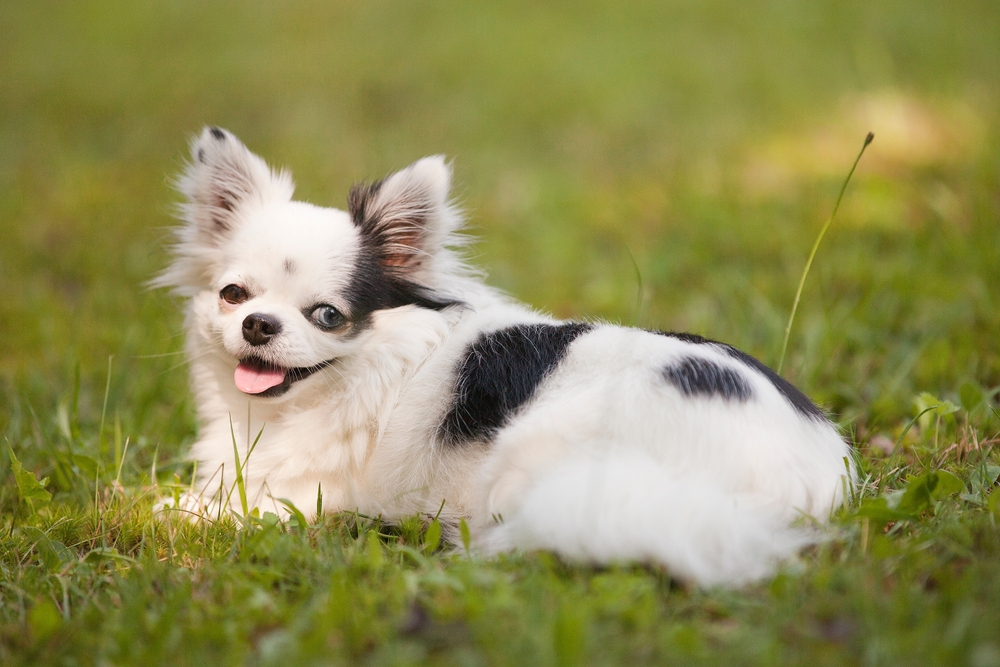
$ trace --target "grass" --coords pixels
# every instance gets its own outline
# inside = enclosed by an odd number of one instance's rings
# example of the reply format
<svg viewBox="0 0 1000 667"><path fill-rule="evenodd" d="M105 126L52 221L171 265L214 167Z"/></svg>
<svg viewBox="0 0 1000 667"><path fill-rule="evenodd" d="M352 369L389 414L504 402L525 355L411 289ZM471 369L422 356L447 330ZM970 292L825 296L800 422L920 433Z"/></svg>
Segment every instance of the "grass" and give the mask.
<svg viewBox="0 0 1000 667"><path fill-rule="evenodd" d="M0 3L0 404L0 662L7 664L895 664L1000 665L1000 515L997 389L1000 385L1000 245L996 240L1000 170L1000 6L984 0L951 3L751 0L735 11L731 3L456 3L189 2L168 3ZM186 138L208 122L227 126L270 160L293 168L304 199L342 207L349 184L439 152L455 157L458 193L472 220L477 257L496 285L555 314L693 331L731 342L776 366L802 267L862 136L875 133L802 292L782 371L834 413L856 445L865 485L833 522L831 539L769 581L737 591L687 589L656 568L625 565L598 569L567 564L543 552L484 561L435 548L441 536L417 518L393 529L351 513L282 525L265 512L241 527L229 516L197 525L152 517L153 502L187 487L193 468L183 457L196 429L183 359L179 303L143 286L166 262L163 246L176 197L167 184L183 160Z"/></svg>
<svg viewBox="0 0 1000 667"><path fill-rule="evenodd" d="M821 228L808 256L796 289L795 296L785 329L777 364L775 369L777 373L781 373L794 320L808 274L822 240L835 218L849 183L865 150L875 137L870 131L866 136L864 143L845 179L837 198L830 216Z"/></svg>

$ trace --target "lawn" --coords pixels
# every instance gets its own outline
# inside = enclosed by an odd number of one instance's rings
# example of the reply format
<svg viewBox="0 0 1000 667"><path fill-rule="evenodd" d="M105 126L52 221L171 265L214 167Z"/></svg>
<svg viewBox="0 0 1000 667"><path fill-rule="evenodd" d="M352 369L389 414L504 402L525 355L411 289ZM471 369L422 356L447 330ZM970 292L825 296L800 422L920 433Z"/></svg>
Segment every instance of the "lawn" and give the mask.
<svg viewBox="0 0 1000 667"><path fill-rule="evenodd" d="M816 0L529 3L389 2L175 2L0 2L0 603L0 663L7 665L369 665L924 664L1000 667L1000 113L1000 4L990 0ZM698 333L737 345L775 366L805 260L868 130L875 133L806 281L781 372L832 412L856 448L865 483L832 521L828 539L770 580L735 591L686 588L660 569L633 563L596 569L537 552L488 560L441 548L418 517L397 527L352 514L325 516L308 526L263 515L241 528L235 518L197 524L153 518L153 502L189 484L193 466L183 457L197 430L183 356L181 303L145 285L164 265L177 196L170 184L185 160L187 140L207 123L227 127L270 161L293 169L301 199L343 208L350 183L397 169L424 155L442 153L454 159L457 192L478 242L472 253L496 286L555 315Z"/></svg>

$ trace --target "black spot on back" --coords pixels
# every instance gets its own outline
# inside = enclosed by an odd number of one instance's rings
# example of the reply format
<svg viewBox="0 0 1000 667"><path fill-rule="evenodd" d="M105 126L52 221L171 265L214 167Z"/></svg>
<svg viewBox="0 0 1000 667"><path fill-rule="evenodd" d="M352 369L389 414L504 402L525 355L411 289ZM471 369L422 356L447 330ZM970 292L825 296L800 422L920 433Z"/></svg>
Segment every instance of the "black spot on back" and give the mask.
<svg viewBox="0 0 1000 667"><path fill-rule="evenodd" d="M580 323L568 323L559 325L539 324L522 324L481 335L467 350L456 371L456 380L452 406L441 424L442 441L453 445L468 441L489 439L504 426L518 409L531 399L538 386L558 364L575 338L593 328L590 324Z"/></svg>
<svg viewBox="0 0 1000 667"><path fill-rule="evenodd" d="M654 331L654 333L671 337L693 344L705 344L714 346L722 351L732 358L736 359L765 376L793 407L797 411L803 416L820 421L826 421L826 414L802 392L788 381L757 359L735 347L694 334L673 332Z"/></svg>
<svg viewBox="0 0 1000 667"><path fill-rule="evenodd" d="M220 128L216 127L210 128L210 132L215 139L221 141L225 139L225 134Z"/></svg>
<svg viewBox="0 0 1000 667"><path fill-rule="evenodd" d="M725 352L730 356L741 361L764 375L801 415L821 421L826 421L826 414L802 392L788 381L757 359L746 353L734 347L727 345L721 345Z"/></svg>
<svg viewBox="0 0 1000 667"><path fill-rule="evenodd" d="M747 401L752 395L752 390L746 378L737 371L703 358L689 356L683 358L678 362L664 368L662 372L665 379L677 388L685 396L704 396L709 397L718 396L727 400Z"/></svg>
<svg viewBox="0 0 1000 667"><path fill-rule="evenodd" d="M286 274L290 275L294 274L296 269L296 265L294 261L290 258L286 258L283 263L283 267Z"/></svg>

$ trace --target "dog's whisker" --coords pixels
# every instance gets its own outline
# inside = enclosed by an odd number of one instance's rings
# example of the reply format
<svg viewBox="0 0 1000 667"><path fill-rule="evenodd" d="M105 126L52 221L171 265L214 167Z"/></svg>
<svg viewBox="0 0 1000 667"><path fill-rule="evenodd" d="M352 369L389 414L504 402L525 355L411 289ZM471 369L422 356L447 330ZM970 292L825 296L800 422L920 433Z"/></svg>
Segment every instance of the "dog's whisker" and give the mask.
<svg viewBox="0 0 1000 667"><path fill-rule="evenodd" d="M142 355L132 355L131 358L137 360L153 359L169 357L182 355L186 354L184 350L179 350L174 352L159 353Z"/></svg>

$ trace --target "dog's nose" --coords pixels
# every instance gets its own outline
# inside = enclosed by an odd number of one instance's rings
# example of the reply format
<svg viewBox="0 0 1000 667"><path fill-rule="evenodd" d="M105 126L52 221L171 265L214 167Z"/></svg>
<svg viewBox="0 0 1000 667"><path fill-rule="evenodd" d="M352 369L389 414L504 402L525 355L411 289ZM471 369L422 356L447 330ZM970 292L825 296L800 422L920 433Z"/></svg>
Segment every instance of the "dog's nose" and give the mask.
<svg viewBox="0 0 1000 667"><path fill-rule="evenodd" d="M260 313L255 313L247 316L242 323L242 331L244 339L249 343L254 346L262 345L267 343L281 331L281 324L277 319L271 316Z"/></svg>

